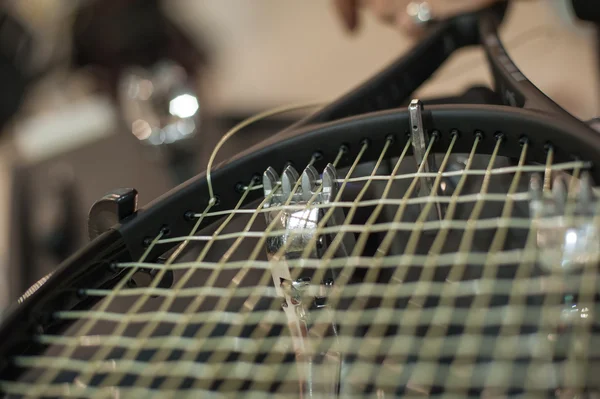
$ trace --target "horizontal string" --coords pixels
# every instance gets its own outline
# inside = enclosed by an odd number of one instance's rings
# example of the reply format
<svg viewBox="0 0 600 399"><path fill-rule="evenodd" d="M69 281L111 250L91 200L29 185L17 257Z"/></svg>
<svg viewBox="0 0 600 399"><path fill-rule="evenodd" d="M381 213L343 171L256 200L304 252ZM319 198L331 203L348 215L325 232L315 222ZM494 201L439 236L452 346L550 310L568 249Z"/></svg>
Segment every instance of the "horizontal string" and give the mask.
<svg viewBox="0 0 600 399"><path fill-rule="evenodd" d="M225 368L220 364L201 363L179 360L168 363L168 367L163 363L154 363L125 359L106 359L97 364L90 362L73 359L63 359L51 356L24 358L15 358L15 365L22 367L36 367L53 368L58 361L65 364L64 370L80 372L113 373L130 373L140 376L178 376L206 380L226 379L225 380L250 378L253 382L296 382L299 378L295 364L286 363L266 364L257 364L239 360L228 364ZM512 386L511 382L521 379L520 375L527 373L530 364L515 363L513 358L509 360L499 359L493 362L465 366L470 372L466 376L461 367L452 366L434 361L421 361L414 363L393 364L390 360L387 364L372 363L359 358L347 366L345 380L351 384L365 384L373 382L372 372L377 372L377 382L384 385L395 386L418 380L421 384L436 385L443 384L446 389L464 389L483 388L487 386ZM545 378L530 378L527 387L533 389L548 389L559 386ZM556 361L547 365L558 372L568 361ZM588 366L599 372L600 362L588 362ZM325 370L333 365L312 363L312 366ZM278 371L278 379L273 379L273 370ZM395 367L402 367L403 373L398 373ZM448 374L453 376L449 379L445 379Z"/></svg>
<svg viewBox="0 0 600 399"><path fill-rule="evenodd" d="M467 220L435 220L422 223L420 230L425 231L444 229L463 229L470 228L482 230L487 229L507 228L520 229L527 229L531 227L532 221L528 218L505 218L496 217L487 219L481 219L473 221ZM367 227L361 224L349 224L324 227L318 231L322 234L330 234L343 232L348 233L359 233L366 231L375 233L379 232L396 231L413 231L415 227L415 222L389 222L387 223L381 223ZM239 232L223 234L216 236L184 236L168 239L159 240L159 244L187 241L210 241L229 240L241 237L248 238L277 237L291 232L287 230L275 230L270 232L256 231ZM305 233L313 233L314 229L298 227L291 230L294 234L299 235Z"/></svg>
<svg viewBox="0 0 600 399"><path fill-rule="evenodd" d="M369 282L342 286L335 294L340 298L354 298L359 295L375 298L395 298L400 299L415 296L434 296L443 293L444 297L452 298L477 295L509 295L514 298L531 295L554 294L562 294L566 290L577 290L581 277L577 275L555 276L539 276L521 279L516 281L510 278L480 278L471 280L450 282L428 281L415 281L380 283ZM274 286L238 287L234 290L218 287L210 287L206 286L183 288L176 292L166 288L131 288L122 290L114 296L130 296L149 295L167 297L176 296L181 298L203 296L210 296L236 298L246 298L252 295L268 298L276 298L280 296ZM319 284L312 284L303 289L303 294L308 297L320 296L322 288ZM112 290L104 289L87 289L82 291L84 295L103 297L111 294ZM396 287L394 291L383 289L391 285ZM600 292L600 281L594 285Z"/></svg>
<svg viewBox="0 0 600 399"><path fill-rule="evenodd" d="M63 383L61 384L40 384L40 388L46 397L64 397L69 398L92 397L112 398L147 397L168 397L185 398L228 399L232 397L232 392L220 392L197 388L183 389L154 389L150 387L97 387ZM298 392L283 392L271 393L264 391L254 391L249 389L244 391L244 398L253 399L298 399ZM0 390L9 394L18 395L28 395L31 391L31 384L0 380ZM358 393L344 392L343 399L381 399L382 393L386 390L381 389L374 393ZM545 397L549 394L548 390L539 391L532 388L524 389L525 393L510 396L515 399L528 399L532 397L532 393L538 395L534 397ZM472 395L448 392L443 394L444 399L481 399L481 394ZM423 399L423 393L406 387L408 392L401 396L406 399ZM441 394L433 394L429 397L437 397ZM498 394L502 393L502 389L496 389ZM488 392L496 392L491 388ZM392 397L394 391L390 390Z"/></svg>
<svg viewBox="0 0 600 399"><path fill-rule="evenodd" d="M478 328L490 325L522 325L527 319L536 320L540 312L560 312L565 309L564 305L545 306L527 305L519 305L479 308L470 309L444 305L439 305L434 308L422 308L418 301L409 301L410 306L405 309L373 308L354 310L337 309L333 312L314 312L314 322L334 322L342 325L375 324L379 323L384 324L396 319L402 319L404 326L417 326L433 324L446 325L453 323L463 326L465 318L476 309L485 313L477 320L468 325L469 328ZM131 323L144 323L152 321L158 321L176 324L181 323L224 323L234 325L275 324L285 326L288 322L286 314L277 309L251 312L243 315L238 312L222 311L207 311L191 314L185 314L173 312L149 312L133 314L127 314L105 311L61 311L54 314L55 318L61 320L70 320L91 319L118 322L126 320Z"/></svg>
<svg viewBox="0 0 600 399"><path fill-rule="evenodd" d="M524 333L516 332L512 335L492 336L466 332L459 335L426 337L414 335L401 335L377 337L370 336L356 337L344 335L319 337L318 342L321 347L345 348L345 356L359 355L365 358L379 357L382 353L372 350L380 345L385 348L385 356L418 355L427 361L452 356L459 357L496 356L505 360L521 357L528 357L545 359L554 350L555 342L560 336L551 325L532 333ZM77 337L65 336L42 335L36 338L39 343L67 346L93 347L102 345L126 348L137 348L147 350L154 350L164 348L187 351L194 350L235 352L249 354L263 353L267 347L269 352L286 354L294 351L293 346L293 337L283 335L275 337L265 337L260 340L242 337L220 336L207 337L201 340L189 337L159 336L151 337L143 342L133 337L102 335ZM590 337L588 357L600 357L600 336L595 335ZM572 338L567 334L566 339ZM563 355L566 348L562 348Z"/></svg>
<svg viewBox="0 0 600 399"><path fill-rule="evenodd" d="M439 267L445 267L463 263L471 265L485 265L491 257L495 257L495 266L511 265L534 261L540 256L537 248L503 250L492 254L485 252L471 252L467 253L453 252L433 256L429 255L390 255L378 260L377 266L373 265L373 257L351 257L335 258L329 261L328 266L332 268L345 266L349 264L356 264L362 267L418 266ZM246 259L241 261L233 261L222 264L217 262L183 262L167 266L171 270L201 269L206 270L233 270L248 266ZM256 260L249 266L253 269L262 269L269 270L280 265L288 265L292 267L304 267L319 268L323 263L320 259L314 258L299 259L271 260L272 261ZM162 264L142 262L122 262L114 264L117 267L123 268L162 269L166 267ZM590 264L600 259L600 254L595 252L587 254ZM431 266L427 263L433 259L436 263ZM584 267L589 267L587 263Z"/></svg>
<svg viewBox="0 0 600 399"><path fill-rule="evenodd" d="M483 176L489 173L486 169L477 169L473 169L436 172L418 172L399 174L394 176L382 175L351 177L347 179L337 179L338 184L346 181L350 183L357 182L379 180L389 181L390 180L401 180L425 177L451 177L467 175L468 176ZM519 165L495 168L489 170L490 175L512 174L519 171L528 173L539 172L543 172L549 169L553 171L559 171L572 170L577 168L586 170L592 167L592 162L576 161L571 162L557 163L549 166L543 165ZM318 184L321 181L317 180Z"/></svg>
<svg viewBox="0 0 600 399"><path fill-rule="evenodd" d="M453 202L460 203L466 203L482 201L489 202L505 202L508 197L516 201L527 201L531 198L529 192L520 192L522 193L509 194L477 193L461 195L453 198L450 196L438 196L432 195L425 197L416 197L404 199L397 199L391 198L354 201L342 201L322 203L313 203L308 207L304 204L297 205L275 206L259 209L243 209L218 211L207 213L206 216L221 216L233 214L245 214L266 213L280 211L287 211L313 209L318 209L358 207L370 207L380 205L399 206L404 204L409 205L416 205L430 203L430 202L449 203Z"/></svg>

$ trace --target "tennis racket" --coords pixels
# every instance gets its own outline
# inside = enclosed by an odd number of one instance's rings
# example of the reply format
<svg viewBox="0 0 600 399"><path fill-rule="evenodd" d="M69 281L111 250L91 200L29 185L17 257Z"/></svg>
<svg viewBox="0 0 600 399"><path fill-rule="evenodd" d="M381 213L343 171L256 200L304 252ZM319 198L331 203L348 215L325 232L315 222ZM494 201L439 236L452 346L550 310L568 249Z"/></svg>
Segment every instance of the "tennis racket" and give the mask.
<svg viewBox="0 0 600 399"><path fill-rule="evenodd" d="M598 265L600 224L595 188L600 172L593 162L600 158L600 139L595 131L560 108L529 82L507 55L496 31L506 5L441 23L415 49L357 89L261 144L200 175L138 210L136 191L119 189L96 203L90 213L90 242L51 275L34 285L6 315L0 328L0 391L7 397L165 398L169 397L346 398L415 396L476 397L596 397L599 387ZM484 48L496 83L483 104L430 105L409 97L457 48L476 45Z"/></svg>

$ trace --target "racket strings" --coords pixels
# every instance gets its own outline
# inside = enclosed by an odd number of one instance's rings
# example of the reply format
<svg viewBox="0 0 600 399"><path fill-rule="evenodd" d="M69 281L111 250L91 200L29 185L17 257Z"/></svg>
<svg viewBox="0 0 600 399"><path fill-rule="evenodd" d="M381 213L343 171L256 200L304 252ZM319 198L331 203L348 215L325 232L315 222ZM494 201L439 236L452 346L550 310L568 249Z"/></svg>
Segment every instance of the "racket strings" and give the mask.
<svg viewBox="0 0 600 399"><path fill-rule="evenodd" d="M533 173L543 173L544 195L549 195L555 175L570 174L569 193L576 193L578 177L591 165L585 162L554 163L551 148L544 165L526 165L528 145L524 145L516 166L499 160L500 138L491 157L477 159L478 136L469 155L453 154L454 138L443 156L437 173L424 173L408 154L409 143L402 147L402 155L386 166L387 152L394 142L386 141L376 162L364 165L361 158L368 147L366 143L338 183L338 196L330 203L315 203L314 198L298 205L289 197L281 205L265 208L269 195L256 206L245 204L245 197L257 187L250 181L233 209L213 211L213 203L197 215L197 223L186 236L165 238L159 232L139 261L118 264L125 272L114 289L86 289L84 294L102 298L94 309L55 312L55 319L75 321L74 327L62 335L37 334L36 341L58 348L55 353L14 358L15 365L31 370L32 385L2 380L0 387L3 391L35 397L50 395L102 397L121 395L145 398L150 392L168 395L224 395L239 391L251 395L296 397L309 380L323 385L326 373L342 397L449 393L458 397L515 393L580 392L590 385L590 369L596 370L600 354L594 306L599 286L595 275L598 253L590 253L580 273L552 273L540 267L537 237L527 210L531 198L528 181ZM264 221L266 212L300 212L319 208L323 214L312 240L324 235L332 238L322 258L310 257L308 247L298 259L285 259L285 244L275 258L265 259L266 239L285 233ZM303 341L314 363L311 370L298 358L298 339L282 306L281 293L272 282L272 269L278 267L290 268L290 279L311 278L301 295L308 308ZM148 262L147 255L156 244L177 242L181 247L163 264ZM159 270L149 287L130 287L127 282L141 269ZM357 241L347 257L336 256L344 235L352 234ZM167 269L179 274L172 289L157 287ZM414 195L422 178L434 180L431 196ZM200 224L208 216L221 216L212 232L199 231ZM344 209L344 223L331 226L327 218L336 209ZM430 209L437 203L445 204L442 220L429 220ZM327 270L336 270L333 287L322 293ZM325 297L324 309L308 309L315 297ZM183 254L185 247L198 247L193 260ZM564 223L581 223L573 213ZM300 225L291 235L309 232ZM597 211L591 224L600 227ZM334 362L323 360L323 356L337 357ZM452 188L440 194L442 184Z"/></svg>

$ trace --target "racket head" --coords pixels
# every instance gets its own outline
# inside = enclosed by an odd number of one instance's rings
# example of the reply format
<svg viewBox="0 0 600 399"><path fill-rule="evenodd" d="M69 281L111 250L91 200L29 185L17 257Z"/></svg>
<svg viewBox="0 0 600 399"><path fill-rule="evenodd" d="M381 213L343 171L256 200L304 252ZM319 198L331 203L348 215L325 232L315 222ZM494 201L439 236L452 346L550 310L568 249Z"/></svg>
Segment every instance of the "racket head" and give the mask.
<svg viewBox="0 0 600 399"><path fill-rule="evenodd" d="M162 393L166 394L209 393L233 394L238 389L247 389L256 394L298 395L293 380L302 378L295 372L293 341L285 331L286 320L281 318L281 300L273 290L272 281L264 279L270 272L266 258L264 213L234 214L232 210L249 206L253 211L263 196L262 190L250 190L249 186L260 184L253 176L270 165L281 171L292 161L300 169L309 163L319 170L327 163L339 158L336 167L343 175L360 159L359 167L373 169L376 161L395 162L401 156L406 157L402 164L412 166L397 184L405 184L392 199L397 203L384 206L395 213L409 184L418 179L407 132L411 129L407 112L388 111L353 118L306 129L275 147L254 152L216 170L212 177L213 188L220 199L217 204L209 205L205 179L200 178L159 200L118 227L102 235L68 261L5 319L1 330L3 359L7 360L0 385L5 392L24 393L22 384L33 383L40 387L35 393L41 396L47 390L49 396L62 396L67 386L75 395L92 396L105 393L109 386L116 386L123 394ZM418 283L430 284L436 288L426 295L426 305L418 317L415 309L406 310L402 319L395 319L396 306L373 307L373 291L363 295L356 294L357 285L349 282L341 287L339 303L330 309L337 311L338 339L350 346L345 348L345 367L350 374L345 381L359 394L372 394L379 389L383 392L413 394L406 390L411 375L422 376L423 368L432 367L438 371L433 382L416 384L433 392L461 392L474 395L481 393L489 373L469 375L475 381L471 387L464 381L457 385L444 382L454 355L458 361L481 367L489 360L514 371L525 372L541 360L529 353L513 351L502 360L496 352L483 350L481 359L451 352L449 345L459 344L454 325L443 339L427 329L427 321L435 312L435 303L454 297L441 289L439 278L452 271L454 263L444 263L443 256L459 256L458 248L450 246L443 252L434 277L421 279L421 271L427 254L416 250L412 261L400 251L388 254L380 267L381 290L395 270L408 270L403 278L407 285L396 293L387 295L397 303L409 306L408 302L419 297L408 293ZM585 125L564 124L538 112L505 107L473 106L439 106L425 111L428 131L435 132L436 142L430 145L439 165L448 148L452 145L452 153L462 157L472 151L477 141L477 156L495 156L507 160L493 167L493 172L501 178L503 169L513 167L507 178L512 181L519 170L509 160L520 159L521 164L535 166L538 173L544 173L550 147L555 168L568 167L567 173L579 168L595 173L586 155L594 151L594 140L590 139L585 146L578 144L577 125L581 128L581 140L585 140L587 132ZM231 239L210 241L215 258L195 264L183 257L172 263L176 283L189 274L188 282L176 290L181 296L172 298L153 281L148 289L130 286L133 268L160 270L165 261L157 257L186 240L195 225L197 235L209 239L229 215L234 217L229 227L234 231L223 231L218 234L234 234ZM498 317L498 308L514 306L529 315L536 311L551 312L542 307L545 297L562 305L556 291L529 294L507 292L506 277L498 273L488 277L503 293L490 289L496 301L506 300L487 310L491 317ZM411 350L391 352L388 361L397 364L403 359L411 373L399 375L396 388L390 381L393 372L378 366L385 356L382 352L401 330L418 345L425 345L428 339L443 345L438 359L433 353L421 354ZM503 329L522 328L523 332L516 335L518 348L547 325L538 320L522 318L514 325L506 325L496 319L469 327L476 329L471 338L502 348L502 341L491 338L492 329L497 335ZM355 204L357 194L369 183L373 188L385 185L388 173L376 172L373 178L348 182L346 190L353 193L350 197L336 202L346 217ZM377 243L383 242L384 230L395 231L406 245L411 236L406 223L415 223L417 218L403 220L395 228L389 219L372 223L373 234ZM506 265L498 260L492 262L480 252L468 253L473 257L465 270L479 270L475 275L481 279L485 263L490 269L507 270ZM520 387L513 376L497 387L500 391L531 392L532 383L523 381ZM223 346L240 339L248 345L245 349L209 350L215 344L216 333L224 334ZM369 331L371 335L363 343L378 344L371 357L361 358L353 349L363 342L358 338ZM369 259L374 259L374 252L364 252L358 262L351 262L354 277L369 270ZM523 286L539 286L541 281L557 281L545 275L537 265L537 273L523 275ZM462 298L467 304L465 309L451 301L454 317L462 317L461 312L471 316L479 312L473 304L478 300ZM357 214L365 223L378 203L376 197L362 197L362 201L376 200L371 206L357 205ZM255 222L249 230L258 236L242 238L245 247L236 246L236 232L243 231L248 219L254 216ZM114 372L94 371L99 364L98 352L118 365ZM189 313L188 306L211 290L219 293L205 301L202 310ZM350 293L369 303L360 306L362 316L347 310ZM512 216L502 216L503 204L491 201L493 220L513 220ZM358 219L343 223L355 237L359 237L364 227ZM150 342L149 347L135 346L135 339L146 327L154 330L144 342ZM177 328L188 323L185 333L177 332L171 337L179 337L181 342L158 344ZM218 374L196 374L194 363L215 366ZM312 278L320 269L310 259L301 257L308 263L300 269ZM237 312L249 318L240 325L219 322L220 318L235 318ZM216 356L191 361L179 359L195 351ZM477 201L464 208L462 215L451 218L457 223L465 222ZM411 229L421 231L429 246L442 229L439 224L431 238L424 227ZM530 173L522 172L519 195L527 197L527 183ZM142 263L131 262L130 243L138 246ZM369 317L384 317L389 325L386 330L379 322L370 330ZM137 365L130 369L122 365L132 360L118 361L131 350ZM240 278L240 284L230 291L219 291L240 275L255 277ZM342 274L346 267L338 263L345 258L334 257L330 268ZM373 373L373 383L355 376L361 368ZM322 351L332 350L333 337L319 339ZM143 371L144 367L156 367L162 377L157 380ZM209 311L222 299L230 311ZM260 255L254 262L242 260L257 248ZM156 311L169 300L173 301L163 317ZM513 229L527 239L529 227L518 226ZM78 340L82 337L88 340L100 339L97 343L82 347ZM410 203L407 213L419 216L418 204ZM167 371L178 362L186 366L180 373ZM453 235L463 238L466 228L447 230ZM278 344L284 348L271 352L261 346ZM223 261L229 247L236 247L231 260ZM76 375L82 376L85 387L74 387ZM484 250L492 245L495 233L485 239ZM485 173L487 161L483 160L478 164L479 174ZM253 312L245 313L242 307L249 299ZM136 311L133 305L141 297L145 306ZM482 238L489 230L477 227L474 231ZM594 302L584 298L585 307L590 313ZM470 194L476 194L482 185L475 182ZM229 380L223 372L230 368L236 369ZM224 268L212 282L211 277L217 267ZM203 335L196 336L205 325L213 325ZM590 287L577 291L584 296L590 296ZM258 368L254 379L245 367ZM465 278L462 284L472 284L477 278ZM498 231L503 224L492 221L492 227ZM568 152L569 145L578 150L577 156ZM60 360L66 351L73 361ZM204 342L206 351L192 343ZM89 331L80 332L84 325L93 326ZM509 249L502 247L501 254L509 256ZM398 262L399 267L390 268L390 261ZM585 332L593 338L591 327L587 326ZM239 356L250 361L232 362ZM519 272L517 268L509 272L509 278ZM561 145L548 146L558 138ZM534 135L536 131L543 132L542 139ZM241 191L237 182L247 182ZM271 359L260 366L257 360ZM558 385L549 384L544 393ZM108 301L113 303L107 309L102 306ZM206 317L207 322L201 323L197 317ZM275 373L275 369L286 370L280 375ZM374 377L378 372L383 376L380 380ZM43 379L49 375L53 377L49 382ZM367 322L360 322L360 317L366 317ZM524 305L518 301L534 301ZM570 353L564 349L560 356ZM552 370L551 375L562 375ZM493 188L499 182L492 180ZM190 209L196 217L190 218ZM577 363L565 360L568 365ZM183 322L191 315L191 321Z"/></svg>

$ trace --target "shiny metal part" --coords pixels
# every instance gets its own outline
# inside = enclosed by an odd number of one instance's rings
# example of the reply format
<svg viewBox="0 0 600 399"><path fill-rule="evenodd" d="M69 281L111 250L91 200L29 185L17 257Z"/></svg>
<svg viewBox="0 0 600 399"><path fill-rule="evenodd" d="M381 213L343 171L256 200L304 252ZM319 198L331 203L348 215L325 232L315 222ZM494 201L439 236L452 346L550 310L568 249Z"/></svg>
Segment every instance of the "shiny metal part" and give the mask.
<svg viewBox="0 0 600 399"><path fill-rule="evenodd" d="M274 223L274 231L280 231L279 235L267 238L266 242L268 259L274 261L271 269L273 281L280 296L284 298L282 306L287 318L295 349L300 380L300 397L338 397L339 393L343 363L341 353L333 349L320 353L316 351L310 337L332 331L336 334L337 329L333 322L320 323L318 326L311 322L309 310L324 312L330 312L326 305L326 297L333 284L332 280L328 279L322 284L314 282L319 287L317 295L307 292L313 282L307 278L292 280L290 268L286 260L300 258L307 249L311 257L317 258L322 257L335 237L327 235L318 235L318 226L328 209L318 206L333 202L338 194L337 175L334 166L329 163L325 168L321 178L314 166L308 166L301 175L291 166L286 167L280 178L275 170L270 167L263 173L263 185L264 195L268 199L264 207L270 211L265 213L267 225ZM346 233L336 250L334 256L348 256L354 246L354 234ZM337 207L327 222L326 226L341 225L345 219L342 209Z"/></svg>
<svg viewBox="0 0 600 399"><path fill-rule="evenodd" d="M316 287L318 293L315 297L313 291L308 292L311 287L310 279L305 278L293 281L281 279L279 286L285 299L281 305L288 319L288 324L293 340L300 384L300 397L338 398L344 388L341 383L343 373L347 372L342 353L334 346L323 352L317 351L313 341L320 342L319 337L333 333L336 338L338 329L333 319L333 313L326 305L327 295L332 287L332 283L328 280ZM321 316L325 311L328 316L317 325L310 317L312 311L317 311Z"/></svg>
<svg viewBox="0 0 600 399"><path fill-rule="evenodd" d="M600 257L600 227L594 223L594 218L597 214L599 205L592 191L592 182L588 173L584 172L579 180L575 195L569 198L567 186L563 176L559 175L554 178L551 192L544 193L542 176L535 174L530 178L530 213L532 220L532 226L535 230L538 253L538 260L543 268L551 272L569 273L577 271L591 262L597 262Z"/></svg>
<svg viewBox="0 0 600 399"><path fill-rule="evenodd" d="M269 211L265 213L267 225L274 223L273 230L281 233L267 238L266 243L268 260L283 261L274 263L272 270L273 281L281 296L286 298L289 312L299 313L292 307L303 306L297 290L299 283L292 281L290 269L285 259L299 259L307 249L310 257L322 257L335 237L327 235L321 235L317 237L319 224L327 209L318 206L334 201L338 192L336 171L332 164L325 166L319 187L319 174L313 166L308 166L300 176L293 166L287 166L280 178L276 171L270 167L263 173L263 190L267 201L264 207ZM335 256L348 256L355 243L354 234L344 234L341 244L336 249ZM326 226L343 224L344 215L341 208L337 208L327 221Z"/></svg>
<svg viewBox="0 0 600 399"><path fill-rule="evenodd" d="M281 235L268 238L266 244L269 259L283 257L287 259L292 259L300 257L307 247L311 246L310 257L321 257L327 249L328 243L332 241L332 237L322 236L316 238L318 224L327 210L319 205L332 202L337 194L337 175L334 167L330 163L324 170L320 188L318 184L319 174L313 166L308 166L300 177L293 166L286 167L279 182L279 177L276 171L270 167L263 173L263 188L265 197L270 198L265 205L266 209L273 208L271 212L266 212L266 221L268 225L275 222L274 231L281 231ZM336 256L348 256L354 244L354 235L345 233L342 242L336 250ZM344 215L342 209L337 207L327 222L327 226L339 225L344 221Z"/></svg>
<svg viewBox="0 0 600 399"><path fill-rule="evenodd" d="M422 117L423 105L421 101L414 99L409 106L409 111L411 135L411 141L415 160L417 164L417 168L421 166L422 162L426 160L421 171L424 173L435 173L438 169L435 162L435 158L432 153L425 159L425 155L430 142L430 138L424 126ZM434 177L423 177L419 179L418 197L426 197L438 194L433 192L435 179ZM427 221L439 220L443 220L443 211L440 202L435 202L427 217ZM421 207L425 207L426 204L422 204Z"/></svg>

